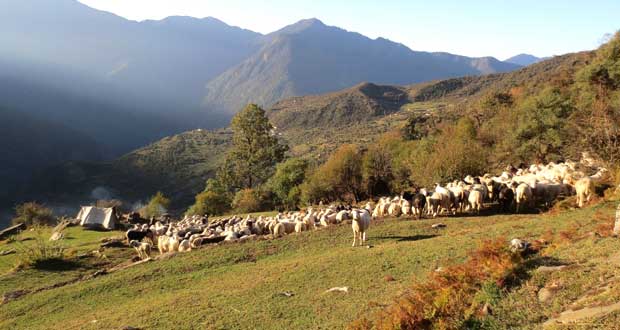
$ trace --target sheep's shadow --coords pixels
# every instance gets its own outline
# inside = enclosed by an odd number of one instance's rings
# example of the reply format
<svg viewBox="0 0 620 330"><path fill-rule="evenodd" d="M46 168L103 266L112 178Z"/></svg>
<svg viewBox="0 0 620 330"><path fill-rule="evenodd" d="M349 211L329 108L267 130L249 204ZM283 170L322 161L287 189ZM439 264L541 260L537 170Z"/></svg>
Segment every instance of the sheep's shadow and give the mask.
<svg viewBox="0 0 620 330"><path fill-rule="evenodd" d="M534 254L528 258L526 258L524 263L515 269L511 277L507 278L506 284L508 288L512 288L520 286L523 283L529 280L533 275L533 271L538 268L542 266L570 266L571 264L563 261L554 257L542 256Z"/></svg>
<svg viewBox="0 0 620 330"><path fill-rule="evenodd" d="M373 237L373 239L378 240L395 240L399 242L420 241L418 240L430 239L438 236L440 235L434 235L420 234L422 235L402 236L385 236Z"/></svg>

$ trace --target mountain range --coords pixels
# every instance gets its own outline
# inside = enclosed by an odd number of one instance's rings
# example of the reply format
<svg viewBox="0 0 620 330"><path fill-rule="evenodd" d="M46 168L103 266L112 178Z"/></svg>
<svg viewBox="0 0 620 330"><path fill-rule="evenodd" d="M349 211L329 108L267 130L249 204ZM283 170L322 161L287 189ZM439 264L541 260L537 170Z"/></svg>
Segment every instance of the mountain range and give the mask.
<svg viewBox="0 0 620 330"><path fill-rule="evenodd" d="M303 20L266 35L229 25L215 18L169 17L161 20L133 21L89 7L75 0L5 0L0 3L0 90L1 131L10 132L2 143L15 147L0 156L0 179L7 183L7 195L43 168L67 161L88 161L111 160L167 136L194 129L225 127L234 113L250 101L268 108L290 97L336 92L367 81L380 85L404 85L438 79L512 71L521 65L500 61L491 57L473 58L445 53L414 51L403 45L383 38L371 39L360 34L324 24L318 19Z"/></svg>

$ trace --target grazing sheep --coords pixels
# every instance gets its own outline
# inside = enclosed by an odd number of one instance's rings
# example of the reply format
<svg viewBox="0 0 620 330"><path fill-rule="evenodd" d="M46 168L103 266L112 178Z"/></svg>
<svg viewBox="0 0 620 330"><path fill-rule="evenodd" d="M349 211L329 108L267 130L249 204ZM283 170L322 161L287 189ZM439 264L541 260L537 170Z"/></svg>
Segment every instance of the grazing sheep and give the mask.
<svg viewBox="0 0 620 330"><path fill-rule="evenodd" d="M273 236L276 237L281 237L285 235L286 234L284 225L281 223L277 223L274 227L273 232Z"/></svg>
<svg viewBox="0 0 620 330"><path fill-rule="evenodd" d="M504 184L503 184L500 190L499 189L498 199L500 208L500 212L510 212L512 208L512 206L514 199L514 192L511 188Z"/></svg>
<svg viewBox="0 0 620 330"><path fill-rule="evenodd" d="M129 245L134 248L137 252L141 260L147 259L150 258L151 251L152 245L148 243L135 240L129 241Z"/></svg>
<svg viewBox="0 0 620 330"><path fill-rule="evenodd" d="M153 234L153 233L150 229L142 230L130 229L125 234L127 241L128 245L132 240L141 241L147 237L151 239L151 241L155 241Z"/></svg>
<svg viewBox="0 0 620 330"><path fill-rule="evenodd" d="M345 220L348 220L350 217L349 211L346 210L342 210L338 212L336 216L336 221L339 223Z"/></svg>
<svg viewBox="0 0 620 330"><path fill-rule="evenodd" d="M401 210L402 214L406 216L410 214L411 214L412 210L411 209L411 203L406 199L402 199L401 206Z"/></svg>
<svg viewBox="0 0 620 330"><path fill-rule="evenodd" d="M422 215L422 213L426 205L426 198L423 194L419 193L413 197L412 206L412 211L413 215L420 219Z"/></svg>
<svg viewBox="0 0 620 330"><path fill-rule="evenodd" d="M366 233L370 225L371 217L369 213L365 210L352 210L352 218L353 242L352 246L355 247L357 238L359 241L360 246L364 244L366 240Z"/></svg>
<svg viewBox="0 0 620 330"><path fill-rule="evenodd" d="M178 246L178 251L181 252L187 252L191 251L191 245L190 240L186 239L185 239L181 241Z"/></svg>
<svg viewBox="0 0 620 330"><path fill-rule="evenodd" d="M388 210L388 214L393 217L397 217L400 216L402 211L401 200L399 197L397 200L393 200L389 205Z"/></svg>
<svg viewBox="0 0 620 330"><path fill-rule="evenodd" d="M515 190L516 212L519 213L524 205L533 206L533 195L531 187L527 183L522 183L517 186Z"/></svg>
<svg viewBox="0 0 620 330"><path fill-rule="evenodd" d="M158 237L158 249L160 254L164 254L164 253L168 252L168 242L170 238L170 237L166 235L163 235Z"/></svg>
<svg viewBox="0 0 620 330"><path fill-rule="evenodd" d="M167 251L169 252L173 252L178 251L178 249L180 242L179 237L175 234L173 234L168 240L168 244Z"/></svg>
<svg viewBox="0 0 620 330"><path fill-rule="evenodd" d="M444 197L443 195L437 192L434 192L431 196L427 198L427 202L429 214L435 217L439 214L441 208L442 200Z"/></svg>
<svg viewBox="0 0 620 330"><path fill-rule="evenodd" d="M575 189L577 197L577 201L578 207L582 208L586 202L589 202L594 192L594 185L593 180L589 177L585 177L575 182Z"/></svg>
<svg viewBox="0 0 620 330"><path fill-rule="evenodd" d="M479 190L472 190L469 195L468 198L471 210L477 214L479 214L482 207L484 198L483 193Z"/></svg>

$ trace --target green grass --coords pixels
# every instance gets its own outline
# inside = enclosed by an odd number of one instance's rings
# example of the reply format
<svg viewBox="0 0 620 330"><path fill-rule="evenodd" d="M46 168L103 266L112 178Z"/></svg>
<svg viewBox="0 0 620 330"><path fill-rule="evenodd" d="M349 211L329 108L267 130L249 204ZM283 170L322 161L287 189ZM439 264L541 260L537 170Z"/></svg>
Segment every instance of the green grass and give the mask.
<svg viewBox="0 0 620 330"><path fill-rule="evenodd" d="M349 225L336 226L321 230L290 235L284 238L208 247L169 259L151 262L97 278L25 296L0 307L0 329L116 329L127 325L151 329L336 329L345 327L349 322L388 303L415 280L420 280L437 267L462 262L481 240L499 237L534 239L551 230L556 232L568 230L576 226L580 232L592 231L598 223L597 217L611 217L612 207L604 205L586 209L567 211L558 215L499 215L484 217L469 217L416 221L397 219L373 222L369 234L371 248L351 248L352 233ZM499 315L493 326L504 329L521 322L533 325L563 308L562 304L548 309L536 310L535 314L511 310L510 297L518 297L521 288L507 294L496 309L507 315ZM595 244L581 240L569 249L559 247L555 249L557 259L582 260L616 251L617 240L602 237ZM34 283L43 282L48 286L64 277L47 272L27 270L0 277L0 292L34 287ZM69 244L83 250L93 249L97 245L89 243L111 233L84 232L71 227ZM110 263L126 260L133 251L126 249L111 252ZM334 286L349 286L349 294L323 293ZM438 220L448 224L448 228L437 231L429 227ZM70 271L69 276L76 272L94 271L85 265L83 269ZM295 293L291 298L281 295L284 290ZM394 277L395 281L384 281L386 274ZM567 301L580 293L576 287L574 293Z"/></svg>

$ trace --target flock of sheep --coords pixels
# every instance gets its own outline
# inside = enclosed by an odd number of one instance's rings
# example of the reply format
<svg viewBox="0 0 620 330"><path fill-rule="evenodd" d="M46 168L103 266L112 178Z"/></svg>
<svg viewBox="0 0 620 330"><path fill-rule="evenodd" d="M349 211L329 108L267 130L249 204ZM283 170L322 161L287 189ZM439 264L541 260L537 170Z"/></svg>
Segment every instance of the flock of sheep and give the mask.
<svg viewBox="0 0 620 330"><path fill-rule="evenodd" d="M478 214L486 202L497 202L500 212L522 211L527 207L534 207L537 203L548 207L559 198L576 194L578 207L583 207L584 203L590 200L594 192L594 182L601 179L608 171L604 168L595 168L596 173L592 175L587 175L582 171L577 170L578 163L568 161L560 164L551 163L544 165L532 165L528 168L517 169L513 168L508 169L498 176L485 175L480 177L467 176L462 180L456 180L445 185L436 184L433 190L421 189L415 194L409 196L385 197L380 198L372 213L373 217L409 215L420 217L424 214L435 217L440 214L455 214L459 212L470 211Z"/></svg>
<svg viewBox="0 0 620 330"><path fill-rule="evenodd" d="M420 189L415 193L405 193L394 198L382 197L376 203L369 201L362 207L327 206L310 207L305 210L278 214L274 216L243 217L233 216L220 219L209 222L206 217L187 217L180 221L166 224L159 222L152 225L137 225L126 233L128 243L135 248L142 259L150 257L151 250L155 244L161 255L168 252L187 252L206 244L227 241L245 241L263 236L280 237L288 234L317 229L351 220L353 232L353 246L365 244L367 231L372 219L387 216L394 217L411 215L416 217L446 215L467 212L479 213L485 203L497 202L500 212L522 211L526 207L532 207L537 203L548 206L560 197L576 194L578 207L582 207L593 196L594 182L602 178L608 170L601 168L593 168L587 160L577 163L568 161L560 164L534 165L517 169L511 167L498 176L485 175L480 177L467 176L462 180L457 180L444 185L436 184L433 190ZM577 167L588 167L596 174L588 175Z"/></svg>

